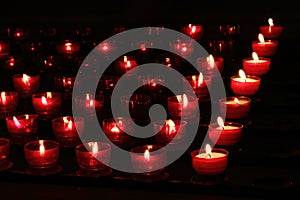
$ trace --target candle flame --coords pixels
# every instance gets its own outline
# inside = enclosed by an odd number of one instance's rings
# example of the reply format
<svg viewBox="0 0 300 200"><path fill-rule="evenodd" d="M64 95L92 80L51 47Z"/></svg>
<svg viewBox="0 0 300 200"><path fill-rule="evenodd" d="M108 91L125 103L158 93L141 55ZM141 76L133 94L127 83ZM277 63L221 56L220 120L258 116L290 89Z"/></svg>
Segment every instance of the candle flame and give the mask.
<svg viewBox="0 0 300 200"><path fill-rule="evenodd" d="M240 78L244 80L245 83L246 81L246 75L244 71L245 70L240 69L239 72L239 74Z"/></svg>
<svg viewBox="0 0 300 200"><path fill-rule="evenodd" d="M212 156L212 149L210 145L208 144L206 144L205 149L207 155L211 158Z"/></svg>
<svg viewBox="0 0 300 200"><path fill-rule="evenodd" d="M88 145L92 152L91 152L94 157L95 157L95 156L97 153L99 148L98 147L98 143L96 142L89 142Z"/></svg>
<svg viewBox="0 0 300 200"><path fill-rule="evenodd" d="M46 97L42 96L41 101L43 105L47 105L47 101Z"/></svg>
<svg viewBox="0 0 300 200"><path fill-rule="evenodd" d="M116 124L115 124L113 128L112 127L110 131L113 133L120 133L120 131Z"/></svg>
<svg viewBox="0 0 300 200"><path fill-rule="evenodd" d="M203 74L200 72L198 79L198 85L197 83L198 87L203 83Z"/></svg>
<svg viewBox="0 0 300 200"><path fill-rule="evenodd" d="M23 74L22 79L22 80L25 85L29 85L30 84L29 80L30 78L31 77L26 74Z"/></svg>
<svg viewBox="0 0 300 200"><path fill-rule="evenodd" d="M131 67L131 62L129 61L126 62L126 67L129 68Z"/></svg>
<svg viewBox="0 0 300 200"><path fill-rule="evenodd" d="M225 125L224 126L224 121L219 115L217 118L217 122L220 128L221 127L223 130Z"/></svg>
<svg viewBox="0 0 300 200"><path fill-rule="evenodd" d="M170 120L166 120L166 131L168 134L172 134L176 132L176 127L174 122L172 121L174 120L168 119Z"/></svg>
<svg viewBox="0 0 300 200"><path fill-rule="evenodd" d="M188 104L188 99L186 94L184 94L183 93L182 98L183 107L186 108Z"/></svg>
<svg viewBox="0 0 300 200"><path fill-rule="evenodd" d="M27 114L25 114L25 119L28 120L29 119L29 115Z"/></svg>
<svg viewBox="0 0 300 200"><path fill-rule="evenodd" d="M144 153L144 159L148 161L150 161L150 153L148 149L146 149Z"/></svg>
<svg viewBox="0 0 300 200"><path fill-rule="evenodd" d="M67 51L71 51L72 49L72 43L65 43L65 46Z"/></svg>
<svg viewBox="0 0 300 200"><path fill-rule="evenodd" d="M6 93L5 92L1 92L1 100L4 105L6 102Z"/></svg>
<svg viewBox="0 0 300 200"><path fill-rule="evenodd" d="M128 61L127 55L126 57L125 55L123 61L126 62Z"/></svg>
<svg viewBox="0 0 300 200"><path fill-rule="evenodd" d="M274 26L273 19L271 18L268 19L269 26Z"/></svg>
<svg viewBox="0 0 300 200"><path fill-rule="evenodd" d="M39 147L40 156L44 156L45 152L45 148L43 140L40 140L39 143L40 146Z"/></svg>
<svg viewBox="0 0 300 200"><path fill-rule="evenodd" d="M209 55L206 59L207 62L211 68L214 68L215 63L214 60L213 56L211 55Z"/></svg>
<svg viewBox="0 0 300 200"><path fill-rule="evenodd" d="M252 57L255 62L259 60L258 54L255 52L253 52L252 55Z"/></svg>
<svg viewBox="0 0 300 200"><path fill-rule="evenodd" d="M72 130L72 124L73 124L72 120L68 120L68 117L63 117L64 125L66 125L66 129L68 130Z"/></svg>
<svg viewBox="0 0 300 200"><path fill-rule="evenodd" d="M15 116L13 116L13 120L15 125L19 128L23 126L22 125L19 121Z"/></svg>
<svg viewBox="0 0 300 200"><path fill-rule="evenodd" d="M238 104L239 104L239 102L238 98L235 97L234 100L235 103Z"/></svg>
<svg viewBox="0 0 300 200"><path fill-rule="evenodd" d="M48 98L52 98L52 93L50 92L46 92L46 97Z"/></svg>
<svg viewBox="0 0 300 200"><path fill-rule="evenodd" d="M264 37L262 33L260 33L259 32L258 37L259 42L264 43L265 42Z"/></svg>

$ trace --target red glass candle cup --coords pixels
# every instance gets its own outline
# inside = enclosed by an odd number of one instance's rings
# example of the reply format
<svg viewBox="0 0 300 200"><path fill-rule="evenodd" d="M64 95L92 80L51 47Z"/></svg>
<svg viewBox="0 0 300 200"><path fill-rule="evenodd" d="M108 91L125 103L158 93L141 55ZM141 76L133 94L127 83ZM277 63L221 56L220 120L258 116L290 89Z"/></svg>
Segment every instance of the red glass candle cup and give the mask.
<svg viewBox="0 0 300 200"><path fill-rule="evenodd" d="M84 130L84 118L79 116L61 116L63 117L58 117L54 119L52 119L52 126L53 132L57 140L62 147L74 147L80 144L81 143L80 134L82 134Z"/></svg>
<svg viewBox="0 0 300 200"><path fill-rule="evenodd" d="M76 154L76 159L79 166L79 170L77 171L77 175L80 176L89 176L93 177L100 176L106 176L111 174L112 172L111 168L109 168L109 164L111 157L111 148L110 144L102 142L89 142L78 145L75 150Z"/></svg>
<svg viewBox="0 0 300 200"><path fill-rule="evenodd" d="M71 92L73 88L75 80L75 77L68 77L56 75L53 77L54 81L54 86L58 91L63 92Z"/></svg>
<svg viewBox="0 0 300 200"><path fill-rule="evenodd" d="M219 123L213 123L209 124L208 129L208 134L211 141L217 145L222 146L232 146L238 144L241 139L243 126L242 124L235 122L225 122L223 127L221 127L217 124Z"/></svg>
<svg viewBox="0 0 300 200"><path fill-rule="evenodd" d="M197 58L197 67L198 71L202 72L203 74L207 76L211 76L213 77L217 75L215 69L217 68L220 74L223 72L224 66L224 58L219 56L216 56L210 55L206 57L201 57Z"/></svg>
<svg viewBox="0 0 300 200"><path fill-rule="evenodd" d="M170 48L174 51L179 55L184 58L192 56L194 51L193 40L189 40L185 41L186 40L179 40L178 38L178 40L170 42Z"/></svg>
<svg viewBox="0 0 300 200"><path fill-rule="evenodd" d="M168 97L167 102L168 111L171 118L176 119L191 119L195 117L197 113L198 109L198 99L190 95L188 95L182 94L184 95L179 95Z"/></svg>
<svg viewBox="0 0 300 200"><path fill-rule="evenodd" d="M101 116L104 106L104 95L102 94L95 94L87 93L84 95L75 97L75 106L79 113L80 112L82 114L79 114L85 118L90 118L96 111L96 116Z"/></svg>
<svg viewBox="0 0 300 200"><path fill-rule="evenodd" d="M4 119L5 117L13 115L17 110L17 109L19 102L19 97L18 92L14 91L2 91L0 94L0 119Z"/></svg>
<svg viewBox="0 0 300 200"><path fill-rule="evenodd" d="M243 70L244 70L246 74L258 76L261 76L267 74L270 68L271 60L272 59L260 57L259 56L258 60L255 60L251 58L246 58L242 60Z"/></svg>
<svg viewBox="0 0 300 200"><path fill-rule="evenodd" d="M246 82L243 78L242 80L239 75L235 75L231 77L231 81L230 86L234 94L237 95L252 96L256 94L258 92L261 80L262 79L258 77L253 75L246 75Z"/></svg>
<svg viewBox="0 0 300 200"><path fill-rule="evenodd" d="M19 115L6 117L6 121L7 129L10 135L12 144L24 144L37 138L37 135L36 135L38 127L38 115L36 114L23 114Z"/></svg>
<svg viewBox="0 0 300 200"><path fill-rule="evenodd" d="M32 94L36 93L39 89L40 87L40 75L28 76L30 75L24 74L17 74L13 76L13 83L15 88L19 93L20 98L31 98Z"/></svg>
<svg viewBox="0 0 300 200"><path fill-rule="evenodd" d="M271 25L261 25L259 28L259 32L263 34L265 38L272 39L279 39L281 37L283 30L283 26L277 25L269 26Z"/></svg>
<svg viewBox="0 0 300 200"><path fill-rule="evenodd" d="M62 97L60 92L43 92L41 93L33 94L32 97L32 103L35 110L41 120L47 120L52 119L58 115L61 109L62 101Z"/></svg>
<svg viewBox="0 0 300 200"><path fill-rule="evenodd" d="M154 128L155 138L158 144L162 146L169 144L175 145L185 141L184 140L186 135L186 131L187 121L181 120L175 120L167 119L169 120L164 120L154 121L153 124Z"/></svg>
<svg viewBox="0 0 300 200"><path fill-rule="evenodd" d="M102 120L102 127L103 131L108 139L112 142L118 146L122 148L126 148L130 146L132 142L132 137L127 133L132 133L134 130L134 125L131 119L129 119L121 117L117 117L116 119L112 118L106 118Z"/></svg>
<svg viewBox="0 0 300 200"><path fill-rule="evenodd" d="M69 55L77 53L80 51L80 42L76 41L67 40L63 40L63 41L57 43L56 45L56 49L59 54L65 55Z"/></svg>
<svg viewBox="0 0 300 200"><path fill-rule="evenodd" d="M224 173L227 168L228 164L228 156L229 152L227 150L220 148L213 148L211 152L211 154L206 153L206 151L202 149L200 150L193 150L191 153L192 162L192 166L196 173L202 175L210 175L208 176L215 175L219 175Z"/></svg>
<svg viewBox="0 0 300 200"><path fill-rule="evenodd" d="M125 55L118 59L114 62L114 68L117 75L120 76L126 73L130 73L127 75L132 75L132 76L136 75L137 70L129 71L132 69L137 66L138 66L137 60L132 56Z"/></svg>
<svg viewBox="0 0 300 200"><path fill-rule="evenodd" d="M195 24L190 24L182 26L181 25L180 30L181 32L189 36L195 40L198 41L202 39L204 32L204 27L203 25Z"/></svg>
<svg viewBox="0 0 300 200"><path fill-rule="evenodd" d="M229 119L240 119L244 118L249 115L251 104L251 98L244 96L233 96L229 97L223 98L219 100L220 112L224 115Z"/></svg>
<svg viewBox="0 0 300 200"><path fill-rule="evenodd" d="M252 50L258 54L258 56L262 57L264 56L269 57L273 56L277 53L279 42L275 40L267 40L262 42L260 41L253 41L252 44Z"/></svg>
<svg viewBox="0 0 300 200"><path fill-rule="evenodd" d="M6 56L10 54L10 42L1 40L0 43L0 57Z"/></svg>
<svg viewBox="0 0 300 200"><path fill-rule="evenodd" d="M210 88L211 83L211 79L209 76L208 78L206 77L204 78L202 74L202 73L199 75L194 75L186 76L184 80L185 81L187 80L189 84L190 84L194 91L197 97L199 102L205 102L210 100L209 88Z"/></svg>
<svg viewBox="0 0 300 200"><path fill-rule="evenodd" d="M11 167L12 167L13 163L8 160L8 158L10 154L10 140L6 138L0 138L0 171L2 171L7 169Z"/></svg>
<svg viewBox="0 0 300 200"><path fill-rule="evenodd" d="M24 145L24 149L25 157L27 164L28 164L27 173L31 174L42 175L49 175L55 173L56 173L61 170L61 166L58 164L59 154L59 144L57 141L51 140L36 140L27 143Z"/></svg>

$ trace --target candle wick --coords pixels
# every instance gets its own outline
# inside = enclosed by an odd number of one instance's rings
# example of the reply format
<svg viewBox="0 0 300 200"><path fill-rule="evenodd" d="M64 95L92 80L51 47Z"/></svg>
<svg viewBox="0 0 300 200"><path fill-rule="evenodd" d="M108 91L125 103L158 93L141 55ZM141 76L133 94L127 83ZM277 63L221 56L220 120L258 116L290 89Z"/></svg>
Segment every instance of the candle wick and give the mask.
<svg viewBox="0 0 300 200"><path fill-rule="evenodd" d="M209 158L211 158L211 154L209 152L208 154Z"/></svg>

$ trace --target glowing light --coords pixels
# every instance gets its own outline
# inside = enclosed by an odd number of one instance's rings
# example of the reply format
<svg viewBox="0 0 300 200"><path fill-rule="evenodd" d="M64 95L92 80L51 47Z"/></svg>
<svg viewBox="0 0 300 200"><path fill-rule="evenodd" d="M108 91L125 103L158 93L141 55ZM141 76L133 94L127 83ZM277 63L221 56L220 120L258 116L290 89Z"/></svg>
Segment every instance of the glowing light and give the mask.
<svg viewBox="0 0 300 200"><path fill-rule="evenodd" d="M268 19L269 26L274 26L273 19L271 18Z"/></svg>
<svg viewBox="0 0 300 200"><path fill-rule="evenodd" d="M265 42L263 34L259 33L258 35L258 39L260 43L264 43Z"/></svg>
<svg viewBox="0 0 300 200"><path fill-rule="evenodd" d="M148 149L146 149L144 153L144 158L146 161L150 161L150 153Z"/></svg>
<svg viewBox="0 0 300 200"><path fill-rule="evenodd" d="M23 126L22 125L19 121L15 116L13 116L13 120L15 125L19 128Z"/></svg>
<svg viewBox="0 0 300 200"><path fill-rule="evenodd" d="M211 158L212 158L212 149L210 145L208 144L206 144L205 149L207 155Z"/></svg>
<svg viewBox="0 0 300 200"><path fill-rule="evenodd" d="M239 75L241 79L245 82L246 82L246 75L244 71L245 70L240 69L239 71Z"/></svg>
<svg viewBox="0 0 300 200"><path fill-rule="evenodd" d="M215 65L214 59L212 55L209 55L206 60L210 67L213 68L214 68L214 64Z"/></svg>
<svg viewBox="0 0 300 200"><path fill-rule="evenodd" d="M234 100L235 103L238 104L239 104L239 102L238 98L235 97Z"/></svg>
<svg viewBox="0 0 300 200"><path fill-rule="evenodd" d="M217 118L217 122L220 128L221 127L223 130L225 125L224 126L224 121L219 115Z"/></svg>
<svg viewBox="0 0 300 200"><path fill-rule="evenodd" d="M22 79L23 83L26 85L30 85L29 78L30 80L30 76L29 76L25 74L23 74Z"/></svg>
<svg viewBox="0 0 300 200"><path fill-rule="evenodd" d="M42 139L41 141L40 139L39 144L40 145L39 148L40 156L44 156L45 152L45 147Z"/></svg>
<svg viewBox="0 0 300 200"><path fill-rule="evenodd" d="M1 92L1 98L2 104L5 104L6 102L6 93L5 92Z"/></svg>
<svg viewBox="0 0 300 200"><path fill-rule="evenodd" d="M172 121L174 120L168 119L170 120L166 120L166 125L165 130L166 128L166 133L171 134L175 133L176 131L176 127L174 122Z"/></svg>
<svg viewBox="0 0 300 200"><path fill-rule="evenodd" d="M255 52L253 52L252 55L252 57L255 62L259 61L259 58L257 53Z"/></svg>

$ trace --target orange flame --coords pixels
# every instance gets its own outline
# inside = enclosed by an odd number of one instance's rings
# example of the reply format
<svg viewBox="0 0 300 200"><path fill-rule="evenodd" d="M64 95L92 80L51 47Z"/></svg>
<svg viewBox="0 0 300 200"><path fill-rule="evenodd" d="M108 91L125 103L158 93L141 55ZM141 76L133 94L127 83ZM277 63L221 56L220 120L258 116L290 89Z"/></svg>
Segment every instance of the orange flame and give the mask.
<svg viewBox="0 0 300 200"><path fill-rule="evenodd" d="M68 51L72 51L72 43L65 43L66 50Z"/></svg>
<svg viewBox="0 0 300 200"><path fill-rule="evenodd" d="M224 121L219 115L217 118L217 122L220 128L221 127L223 130L224 126Z"/></svg>
<svg viewBox="0 0 300 200"><path fill-rule="evenodd" d="M42 96L41 101L43 105L47 105L48 104L47 101L46 97Z"/></svg>
<svg viewBox="0 0 300 200"><path fill-rule="evenodd" d="M253 52L252 55L252 57L255 62L259 60L258 54L255 52Z"/></svg>
<svg viewBox="0 0 300 200"><path fill-rule="evenodd" d="M144 153L144 159L148 161L150 161L150 153L148 149L146 149Z"/></svg>
<svg viewBox="0 0 300 200"><path fill-rule="evenodd" d="M26 75L28 74L23 74L22 79L23 83L26 85L30 85L29 78L30 80L30 76Z"/></svg>
<svg viewBox="0 0 300 200"><path fill-rule="evenodd" d="M268 19L269 26L274 26L273 19L271 18Z"/></svg>
<svg viewBox="0 0 300 200"><path fill-rule="evenodd" d="M40 147L39 148L40 156L44 156L45 152L45 147L42 139L41 141L40 139L39 143Z"/></svg>
<svg viewBox="0 0 300 200"><path fill-rule="evenodd" d="M174 122L170 119L168 120L166 120L166 133L171 134L175 133L176 131L176 127Z"/></svg>
<svg viewBox="0 0 300 200"><path fill-rule="evenodd" d="M212 149L210 145L208 144L206 144L205 149L207 155L211 158L212 158Z"/></svg>
<svg viewBox="0 0 300 200"><path fill-rule="evenodd" d="M239 104L239 102L238 98L235 97L234 100L235 103L238 104Z"/></svg>
<svg viewBox="0 0 300 200"><path fill-rule="evenodd" d="M5 92L1 92L1 100L4 105L6 102L6 93Z"/></svg>
<svg viewBox="0 0 300 200"><path fill-rule="evenodd" d="M215 63L214 60L213 56L211 55L209 55L206 59L207 62L211 68L214 68Z"/></svg>
<svg viewBox="0 0 300 200"><path fill-rule="evenodd" d="M13 120L15 125L19 128L23 127L22 126L22 125L19 121L15 116L13 116Z"/></svg>
<svg viewBox="0 0 300 200"><path fill-rule="evenodd" d="M265 42L263 34L259 33L258 35L258 39L260 43L264 43Z"/></svg>
<svg viewBox="0 0 300 200"><path fill-rule="evenodd" d="M72 120L68 120L68 117L63 117L64 125L66 126L66 130L72 130L72 124L73 124Z"/></svg>
<svg viewBox="0 0 300 200"><path fill-rule="evenodd" d="M115 124L113 128L112 127L110 131L113 133L120 133L120 131L116 124Z"/></svg>
<svg viewBox="0 0 300 200"><path fill-rule="evenodd" d="M245 82L246 82L246 75L244 71L245 70L240 69L239 71L239 75L241 79Z"/></svg>

